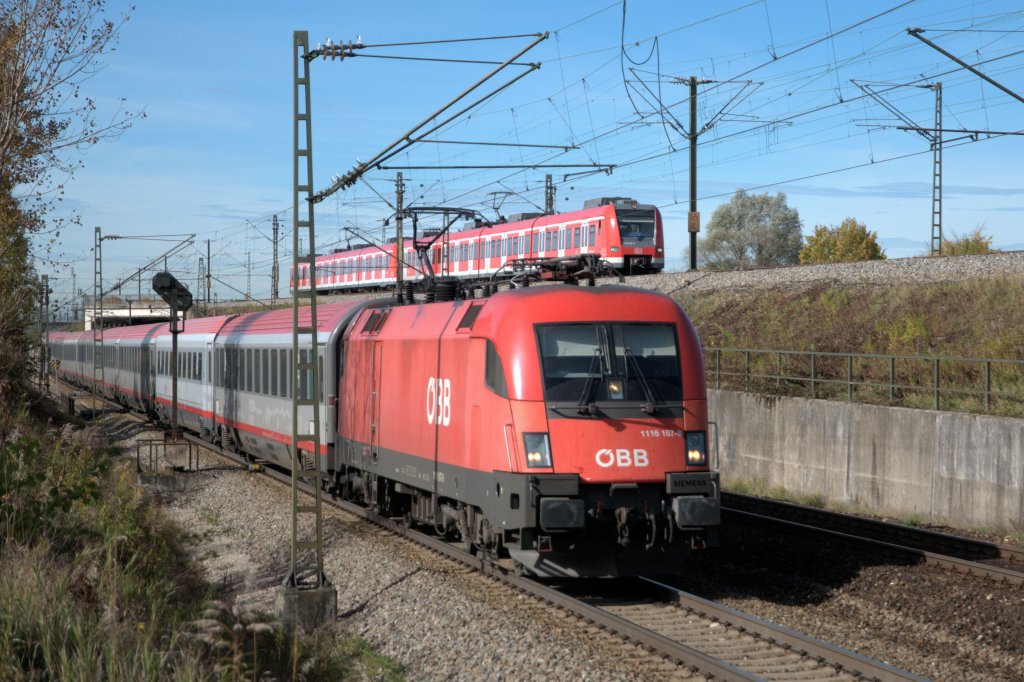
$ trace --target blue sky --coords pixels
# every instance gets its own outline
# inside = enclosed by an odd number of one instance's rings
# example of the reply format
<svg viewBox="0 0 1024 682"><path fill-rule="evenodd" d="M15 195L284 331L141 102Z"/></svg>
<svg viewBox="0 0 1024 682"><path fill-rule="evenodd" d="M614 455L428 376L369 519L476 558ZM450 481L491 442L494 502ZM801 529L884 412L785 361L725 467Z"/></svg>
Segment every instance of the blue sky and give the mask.
<svg viewBox="0 0 1024 682"><path fill-rule="evenodd" d="M406 170L407 202L473 207L490 216L530 210L543 202L544 172L555 173L559 210L577 209L590 196L628 196L660 206L667 220L667 254L678 258L685 246L689 164L686 139L675 127L688 125L688 88L673 79L694 76L713 82L700 85L698 127L714 122L699 138L698 198L704 222L738 188L785 194L803 218L805 234L853 215L877 232L891 257L924 254L930 240L932 155L923 136L895 128L901 123L851 81L873 82L884 98L920 126L933 125L935 92L910 86L942 81L944 128L1020 131L1024 105L905 33L908 27L923 27L927 37L1017 93L1024 91L1024 10L1018 1L830 1L735 0L719 3L636 1L623 3L526 1L513 3L453 2L326 3L232 2L139 2L104 70L85 86L99 101L101 118L120 103L147 114L119 139L90 149L83 156L85 167L66 188L65 209L79 213L83 227L65 230L56 262L39 268L54 277L57 299L70 294L72 266L80 289L91 285L93 226L120 237L196 234L197 243L168 264L181 280L193 283L209 238L220 299L247 288L246 253L252 262L251 292L265 297L270 287L270 216L279 215L286 238L281 257L290 253L292 154L292 31L309 30L311 42L361 40L370 44L551 32L521 60L543 66L435 135L441 139L576 147L566 152L549 148L421 143L391 161L394 165L613 164L613 172L562 178L566 170ZM314 185L322 190L332 177L369 158L487 72L490 66L369 58L375 55L505 60L531 40L519 38L438 46L367 48L356 59L312 63ZM947 132L943 172L945 230L963 234L981 225L999 248L1024 248L1020 224L1024 211L1023 136L981 137L976 143ZM344 244L347 227L378 238L390 209L374 191L393 201L395 170L374 170L355 186L317 205L318 252ZM104 274L108 284L175 244L171 241L104 241ZM515 66L494 79L495 86L524 70ZM115 16L127 6L113 1L108 7Z"/></svg>

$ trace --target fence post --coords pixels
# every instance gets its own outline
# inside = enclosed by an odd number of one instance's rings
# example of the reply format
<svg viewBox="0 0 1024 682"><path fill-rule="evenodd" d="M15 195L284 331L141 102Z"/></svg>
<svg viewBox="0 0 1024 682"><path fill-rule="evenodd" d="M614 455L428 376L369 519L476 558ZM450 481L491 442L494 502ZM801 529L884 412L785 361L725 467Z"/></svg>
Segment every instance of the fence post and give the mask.
<svg viewBox="0 0 1024 682"><path fill-rule="evenodd" d="M750 350L744 350L744 388L749 387L749 376L750 354Z"/></svg>
<svg viewBox="0 0 1024 682"><path fill-rule="evenodd" d="M811 395L812 399L816 398L816 353L811 353Z"/></svg>
<svg viewBox="0 0 1024 682"><path fill-rule="evenodd" d="M781 377L782 369L781 354L780 350L777 354L777 362L776 381L777 389L781 387Z"/></svg>
<svg viewBox="0 0 1024 682"><path fill-rule="evenodd" d="M847 354L847 373L848 395L848 401L852 402L853 398L853 381L852 377L853 367L853 358L852 354Z"/></svg>
<svg viewBox="0 0 1024 682"><path fill-rule="evenodd" d="M890 356L889 361L889 403L892 404L895 398L894 394L895 382L895 356Z"/></svg>
<svg viewBox="0 0 1024 682"><path fill-rule="evenodd" d="M986 411L990 411L991 401L991 362L988 360L985 361L985 407Z"/></svg>
<svg viewBox="0 0 1024 682"><path fill-rule="evenodd" d="M934 410L940 410L940 363L939 358L934 358Z"/></svg>
<svg viewBox="0 0 1024 682"><path fill-rule="evenodd" d="M719 347L716 351L716 389L720 389L721 385L721 350Z"/></svg>

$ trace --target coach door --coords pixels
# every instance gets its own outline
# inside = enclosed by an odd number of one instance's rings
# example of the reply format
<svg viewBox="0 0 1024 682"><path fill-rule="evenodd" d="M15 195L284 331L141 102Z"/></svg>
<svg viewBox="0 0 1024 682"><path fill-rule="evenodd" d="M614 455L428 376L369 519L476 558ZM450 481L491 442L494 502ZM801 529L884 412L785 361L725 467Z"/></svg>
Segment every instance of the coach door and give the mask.
<svg viewBox="0 0 1024 682"><path fill-rule="evenodd" d="M373 362L371 378L370 413L370 435L371 457L375 462L379 460L380 432L381 396L382 392L381 388L383 343L376 340L373 344Z"/></svg>

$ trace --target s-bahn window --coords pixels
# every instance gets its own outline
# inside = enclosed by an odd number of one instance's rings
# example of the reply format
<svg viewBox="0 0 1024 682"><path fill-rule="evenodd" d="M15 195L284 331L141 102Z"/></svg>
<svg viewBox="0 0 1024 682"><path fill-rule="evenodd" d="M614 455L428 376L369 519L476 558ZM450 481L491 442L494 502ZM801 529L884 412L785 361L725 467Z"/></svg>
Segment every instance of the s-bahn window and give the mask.
<svg viewBox="0 0 1024 682"><path fill-rule="evenodd" d="M596 225L590 225L589 230L589 237L588 244L593 246L596 242Z"/></svg>
<svg viewBox="0 0 1024 682"><path fill-rule="evenodd" d="M623 245L634 246L655 246L655 211L652 207L648 209L617 209L617 213L619 230Z"/></svg>
<svg viewBox="0 0 1024 682"><path fill-rule="evenodd" d="M485 384L492 391L501 397L506 398L508 397L507 385L501 359L492 341L487 340L486 345L485 376Z"/></svg>
<svg viewBox="0 0 1024 682"><path fill-rule="evenodd" d="M296 394L299 399L306 399L308 396L308 370L300 368L298 373L299 383ZM303 349L299 351L299 363L302 364L307 362L307 351Z"/></svg>
<svg viewBox="0 0 1024 682"><path fill-rule="evenodd" d="M545 399L551 402L570 402L580 404L621 401L631 402L678 403L682 401L682 385L676 336L674 324L603 323L599 324L556 324L536 326L544 383Z"/></svg>
<svg viewBox="0 0 1024 682"><path fill-rule="evenodd" d="M574 241L573 248L577 248L581 246L581 227L574 227Z"/></svg>

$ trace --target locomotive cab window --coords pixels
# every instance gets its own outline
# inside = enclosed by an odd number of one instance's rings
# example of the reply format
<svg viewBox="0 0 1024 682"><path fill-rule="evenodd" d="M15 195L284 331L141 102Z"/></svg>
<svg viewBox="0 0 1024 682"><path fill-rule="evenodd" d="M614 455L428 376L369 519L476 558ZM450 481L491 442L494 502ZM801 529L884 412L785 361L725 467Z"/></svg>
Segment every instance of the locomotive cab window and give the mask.
<svg viewBox="0 0 1024 682"><path fill-rule="evenodd" d="M485 376L485 383L488 388L499 396L504 398L508 397L507 385L501 359L492 341L487 340L486 345Z"/></svg>
<svg viewBox="0 0 1024 682"><path fill-rule="evenodd" d="M601 323L597 324L560 324L538 325L536 329L543 373L545 399L549 402L571 402L580 405L616 401L661 404L679 404L683 398L677 339L674 324Z"/></svg>

